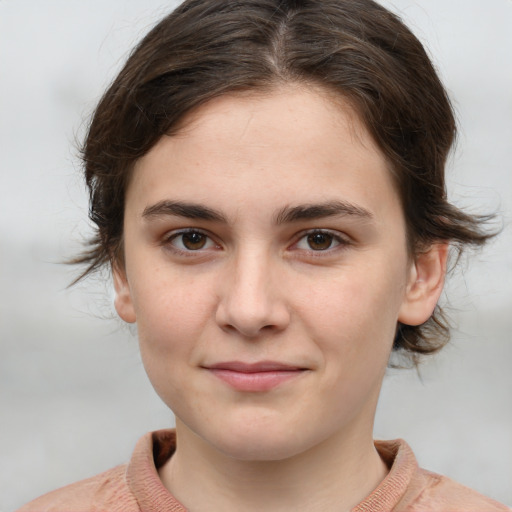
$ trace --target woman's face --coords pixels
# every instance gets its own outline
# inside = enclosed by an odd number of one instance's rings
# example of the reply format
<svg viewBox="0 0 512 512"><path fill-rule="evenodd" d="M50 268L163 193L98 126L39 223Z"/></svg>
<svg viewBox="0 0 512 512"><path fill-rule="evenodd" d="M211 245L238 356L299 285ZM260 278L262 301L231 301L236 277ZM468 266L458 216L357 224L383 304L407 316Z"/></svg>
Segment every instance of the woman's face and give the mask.
<svg viewBox="0 0 512 512"><path fill-rule="evenodd" d="M137 322L143 363L154 388L175 414L180 429L194 433L210 446L234 458L264 460L291 457L337 436L370 436L376 403L398 321L407 305L407 294L413 274L407 252L403 213L384 158L348 104L311 89L289 87L264 95L228 95L205 104L187 118L178 135L163 137L137 164L127 193L124 226L125 269L115 274L117 312L128 322Z"/></svg>

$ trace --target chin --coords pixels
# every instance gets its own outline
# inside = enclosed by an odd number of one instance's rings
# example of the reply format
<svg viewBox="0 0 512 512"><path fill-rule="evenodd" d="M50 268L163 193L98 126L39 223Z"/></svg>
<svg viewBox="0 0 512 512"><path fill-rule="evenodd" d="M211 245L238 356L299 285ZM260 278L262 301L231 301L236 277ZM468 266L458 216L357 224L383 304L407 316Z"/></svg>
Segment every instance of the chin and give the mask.
<svg viewBox="0 0 512 512"><path fill-rule="evenodd" d="M300 443L294 442L295 440L289 438L271 437L267 434L255 437L243 435L235 439L232 438L224 442L220 440L215 447L225 455L231 458L242 461L276 461L289 459L301 453L305 450L304 446Z"/></svg>
<svg viewBox="0 0 512 512"><path fill-rule="evenodd" d="M306 451L315 445L319 440L309 438L306 431L302 428L288 424L270 423L263 424L254 420L252 423L226 424L215 430L208 429L198 433L208 444L223 454L234 459L244 461L275 461L288 459Z"/></svg>

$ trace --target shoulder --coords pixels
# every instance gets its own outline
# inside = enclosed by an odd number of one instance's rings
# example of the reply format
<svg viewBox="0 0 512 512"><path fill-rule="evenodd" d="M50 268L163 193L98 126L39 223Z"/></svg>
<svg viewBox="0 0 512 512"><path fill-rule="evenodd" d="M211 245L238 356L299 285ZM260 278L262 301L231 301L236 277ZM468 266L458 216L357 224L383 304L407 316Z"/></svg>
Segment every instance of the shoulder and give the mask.
<svg viewBox="0 0 512 512"><path fill-rule="evenodd" d="M368 497L351 512L387 511L403 512L512 512L510 508L446 477L424 469L420 468L410 447L405 441L399 439L392 441L377 441L375 445L381 457L388 466L390 470L387 476L369 497Z"/></svg>
<svg viewBox="0 0 512 512"><path fill-rule="evenodd" d="M49 493L30 502L16 512L106 512L140 512L140 510L185 510L169 493L160 481L157 468L164 464L169 457L173 454L176 446L176 436L174 430L170 429L147 433L138 441L128 465L121 465L103 473L67 486Z"/></svg>
<svg viewBox="0 0 512 512"><path fill-rule="evenodd" d="M96 512L108 510L114 512L138 512L139 508L136 500L130 491L126 481L126 465L121 465L95 476L66 486L44 495L28 503L16 512Z"/></svg>
<svg viewBox="0 0 512 512"><path fill-rule="evenodd" d="M465 486L446 477L423 469L418 469L415 480L420 484L419 492L410 506L403 511L412 512L420 511L425 512L431 511L462 512L512 512L510 508Z"/></svg>

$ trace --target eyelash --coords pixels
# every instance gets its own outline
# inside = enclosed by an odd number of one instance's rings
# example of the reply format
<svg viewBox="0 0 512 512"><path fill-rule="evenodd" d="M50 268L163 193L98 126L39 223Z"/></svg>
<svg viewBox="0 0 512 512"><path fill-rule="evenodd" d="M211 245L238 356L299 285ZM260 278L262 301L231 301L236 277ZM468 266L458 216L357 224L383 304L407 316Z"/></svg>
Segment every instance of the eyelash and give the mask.
<svg viewBox="0 0 512 512"><path fill-rule="evenodd" d="M179 255L182 255L188 257L192 256L196 256L201 253L205 249L202 247L196 250L189 249L176 247L172 242L186 235L193 235L195 234L200 235L206 238L206 245L209 242L218 248L220 247L213 239L208 233L196 228L191 228L172 232L165 237L163 241L163 245L168 249ZM181 244L183 245L183 237Z"/></svg>
<svg viewBox="0 0 512 512"><path fill-rule="evenodd" d="M296 242L292 245L297 246L303 239L308 243L307 238L314 235L321 235L329 237L331 240L330 246L324 249L315 250L310 247L308 248L300 249L308 252L316 257L323 257L331 254L335 251L344 249L352 243L346 236L342 236L339 232L335 232L325 229L312 229L299 234Z"/></svg>
<svg viewBox="0 0 512 512"><path fill-rule="evenodd" d="M312 229L299 234L291 247L295 247L299 251L307 252L315 257L323 257L331 254L335 251L344 249L352 243L346 236L341 236L339 233L324 229ZM179 255L187 257L196 257L213 246L217 249L221 248L208 233L202 230L194 228L186 229L172 232L165 237L162 244L171 251ZM205 236L205 245L210 245L210 247L200 247L196 250L176 247L172 242L186 235L197 235ZM308 243L307 238L315 235L322 235L326 236L330 239L330 243L328 247L324 249L300 248L298 246L303 239ZM183 237L180 242L183 246Z"/></svg>

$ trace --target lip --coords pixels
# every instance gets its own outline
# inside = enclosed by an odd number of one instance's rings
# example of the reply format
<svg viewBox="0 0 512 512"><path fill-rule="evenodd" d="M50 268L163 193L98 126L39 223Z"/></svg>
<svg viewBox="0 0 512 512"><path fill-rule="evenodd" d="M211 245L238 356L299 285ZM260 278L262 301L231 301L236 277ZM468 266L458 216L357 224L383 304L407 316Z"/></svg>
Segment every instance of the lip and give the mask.
<svg viewBox="0 0 512 512"><path fill-rule="evenodd" d="M214 364L203 367L207 371L233 388L239 391L252 392L262 392L269 391L279 386L304 374L307 370L307 368L270 361L264 361L253 363L247 363L236 361L229 361Z"/></svg>

